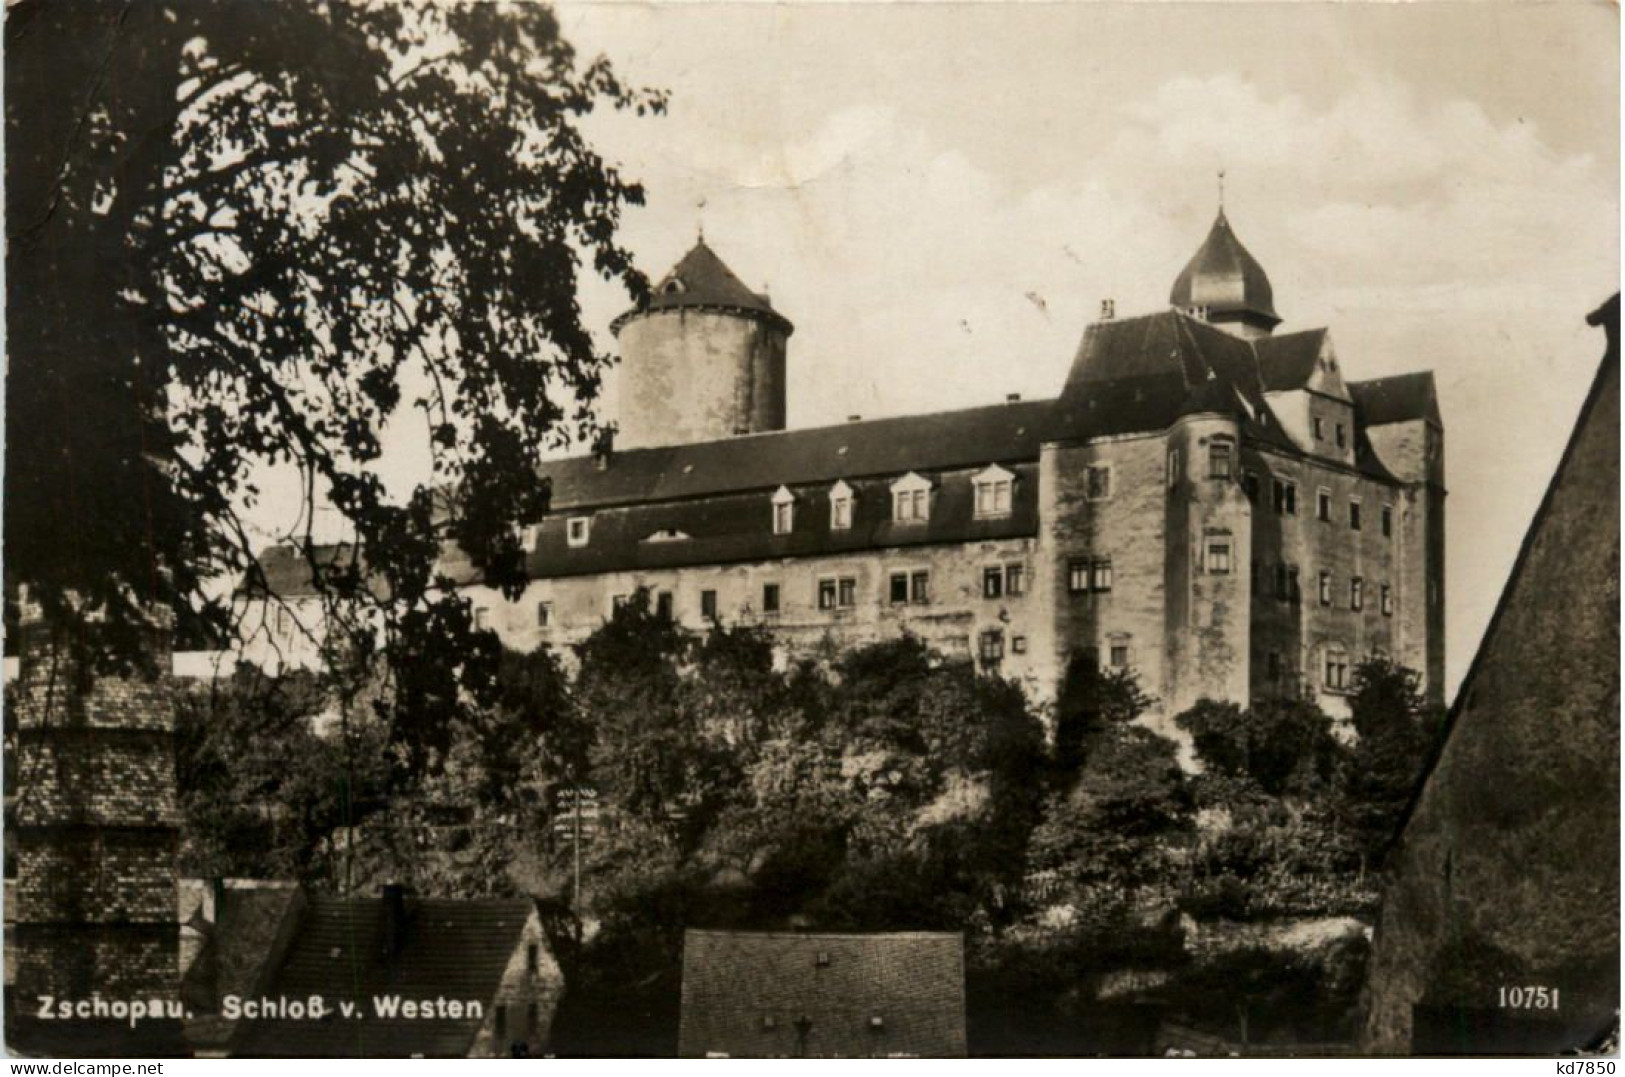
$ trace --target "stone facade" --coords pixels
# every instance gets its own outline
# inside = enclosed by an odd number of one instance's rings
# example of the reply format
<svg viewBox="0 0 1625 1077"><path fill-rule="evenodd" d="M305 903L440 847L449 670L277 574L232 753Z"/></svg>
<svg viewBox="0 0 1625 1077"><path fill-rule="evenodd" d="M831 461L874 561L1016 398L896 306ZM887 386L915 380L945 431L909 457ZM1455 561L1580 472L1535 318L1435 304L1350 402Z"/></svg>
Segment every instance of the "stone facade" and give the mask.
<svg viewBox="0 0 1625 1077"><path fill-rule="evenodd" d="M1089 326L1060 397L1052 400L782 431L786 321L700 244L658 285L649 303L616 321L624 355L619 442L613 450L547 465L553 510L527 531L531 585L518 601L505 601L450 551L444 573L463 584L479 621L516 649L577 644L612 615L616 603L641 589L680 623L699 629L714 619L768 625L790 655L912 632L949 657L966 658L1025 683L1036 701L1049 700L1073 654L1133 670L1156 703L1147 719L1176 736L1171 718L1205 697L1242 702L1275 696L1305 697L1342 716L1355 667L1377 652L1420 670L1435 701L1443 685L1443 429L1430 374L1346 384L1327 330L1280 334L1267 280L1222 218L1174 292L1209 297L1201 306Z"/></svg>
<svg viewBox="0 0 1625 1077"><path fill-rule="evenodd" d="M25 601L19 634L21 659L17 692L17 790L8 838L18 866L14 897L15 982L8 994L8 1044L32 1054L175 1054L181 1049L179 1021L98 1019L41 1021L34 1017L41 998L179 1003L175 857L178 821L173 749L173 714L169 688L170 644L167 624L154 624L147 637L150 668L113 675L92 670L96 624L81 624L71 633L43 621L37 609Z"/></svg>
<svg viewBox="0 0 1625 1077"><path fill-rule="evenodd" d="M784 429L786 414L786 334L773 323L725 310L681 309L649 312L625 324L618 335L624 358L620 374L616 444L624 449L708 440L742 434Z"/></svg>
<svg viewBox="0 0 1625 1077"><path fill-rule="evenodd" d="M1425 777L1389 858L1390 876L1376 930L1366 994L1365 1050L1378 1053L1546 1055L1584 1050L1618 1025L1620 955L1619 428L1618 297L1593 319L1609 323L1609 352L1449 717L1444 743Z"/></svg>

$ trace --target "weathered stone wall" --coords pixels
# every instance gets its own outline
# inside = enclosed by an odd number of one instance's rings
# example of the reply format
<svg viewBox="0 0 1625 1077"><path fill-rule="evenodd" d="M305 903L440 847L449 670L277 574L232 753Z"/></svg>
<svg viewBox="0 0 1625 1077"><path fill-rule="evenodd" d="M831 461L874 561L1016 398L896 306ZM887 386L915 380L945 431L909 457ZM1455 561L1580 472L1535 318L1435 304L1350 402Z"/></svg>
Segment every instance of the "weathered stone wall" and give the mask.
<svg viewBox="0 0 1625 1077"><path fill-rule="evenodd" d="M469 1051L470 1057L508 1057L512 1042L526 1042L532 1057L539 1057L551 1044L551 1025L565 987L561 968L549 949L539 916L533 912L526 923L520 944L511 956L484 1022ZM504 1041L499 1041L496 1034L496 1009L506 1007ZM529 963L529 949L536 946L537 963L533 970Z"/></svg>
<svg viewBox="0 0 1625 1077"><path fill-rule="evenodd" d="M1167 635L1169 660L1164 710L1171 718L1205 698L1245 701L1249 698L1250 636L1251 506L1237 476L1238 431L1234 420L1199 415L1179 422L1168 434L1170 480L1168 484ZM1209 453L1216 443L1230 446L1230 477L1215 478ZM1210 564L1210 547L1222 543L1229 551L1228 571Z"/></svg>
<svg viewBox="0 0 1625 1077"><path fill-rule="evenodd" d="M1334 464L1255 448L1244 453L1243 467L1258 477L1258 494L1253 510L1252 684L1254 697L1294 694L1294 681L1325 711L1340 718L1348 715L1347 693L1326 685L1327 650L1342 647L1350 673L1360 660L1377 651L1405 659L1397 629L1407 600L1399 585L1403 498L1399 489ZM1296 514L1279 513L1274 506L1273 483L1278 479L1296 484ZM1278 594L1277 565L1297 568L1297 594L1284 600ZM1393 505L1396 518L1391 536L1382 535L1382 508ZM1318 495L1324 488L1331 496L1330 519L1318 519ZM1320 572L1330 573L1329 604L1320 602ZM1363 580L1362 609L1353 609L1352 580ZM1351 527L1350 504L1357 499L1361 507L1361 530ZM1390 587L1393 614L1383 614L1382 587Z"/></svg>
<svg viewBox="0 0 1625 1077"><path fill-rule="evenodd" d="M466 592L507 646L524 651L545 644L560 648L583 640L612 616L614 599L645 587L652 596L670 593L674 618L688 628L703 629L702 593L715 592L718 616L725 624L752 623L769 627L788 654L809 654L829 642L844 647L912 632L951 657L974 658L982 631L1002 632L1004 651L1001 672L1025 682L1035 694L1053 691L1053 672L1035 646L1044 610L1031 585L1037 569L1033 539L1005 539L996 541L889 548L856 553L534 580L519 599L511 603L490 587L469 587ZM984 567L1021 565L1027 584L1023 595L985 599L981 583ZM892 573L930 573L929 602L892 604L888 588ZM856 598L853 606L824 611L817 606L820 580L852 578ZM764 584L779 586L779 612L763 613ZM539 625L538 605L550 603L550 626Z"/></svg>
<svg viewBox="0 0 1625 1077"><path fill-rule="evenodd" d="M1404 482L1401 522L1399 587L1404 601L1400 613L1400 652L1406 664L1424 673L1430 703L1443 706L1445 654L1444 644L1445 536L1444 434L1421 420L1373 427L1368 436L1381 461Z"/></svg>
<svg viewBox="0 0 1625 1077"><path fill-rule="evenodd" d="M1166 647L1168 526L1165 490L1165 437L1160 434L1045 445L1041 460L1040 520L1044 579L1052 626L1048 641L1050 668L1063 671L1072 652L1095 647L1103 665L1110 664L1113 646L1127 647L1127 664L1138 673L1143 690L1160 700L1146 719L1154 725L1162 719L1170 685ZM1069 565L1090 560L1110 558L1113 576L1110 593L1072 593L1068 586ZM1111 497L1091 501L1087 488L1089 466L1105 466L1111 468Z"/></svg>
<svg viewBox="0 0 1625 1077"><path fill-rule="evenodd" d="M729 312L680 308L647 312L625 323L618 336L623 356L617 382L617 448L626 449L714 440L740 434L784 429L786 413L785 372L787 340L784 332L763 318Z"/></svg>
<svg viewBox="0 0 1625 1077"><path fill-rule="evenodd" d="M1392 873L1378 925L1367 993L1366 1047L1381 1052L1512 1049L1540 1053L1581 1046L1615 1022L1619 998L1619 370L1616 352L1603 371L1454 707L1448 740L1424 784L1390 861ZM1502 987L1542 987L1559 993L1554 1008L1504 1007Z"/></svg>
<svg viewBox="0 0 1625 1077"><path fill-rule="evenodd" d="M82 624L71 634L41 621L38 609L23 602L17 699L17 788L7 839L16 856L15 986L8 995L7 1041L15 1049L29 1053L121 1054L170 1053L180 1050L178 1023L105 1020L38 1021L33 1016L39 998L174 1001L179 994L175 852L178 826L170 687L170 643L166 620L148 634L144 666L116 676L95 671L97 624Z"/></svg>

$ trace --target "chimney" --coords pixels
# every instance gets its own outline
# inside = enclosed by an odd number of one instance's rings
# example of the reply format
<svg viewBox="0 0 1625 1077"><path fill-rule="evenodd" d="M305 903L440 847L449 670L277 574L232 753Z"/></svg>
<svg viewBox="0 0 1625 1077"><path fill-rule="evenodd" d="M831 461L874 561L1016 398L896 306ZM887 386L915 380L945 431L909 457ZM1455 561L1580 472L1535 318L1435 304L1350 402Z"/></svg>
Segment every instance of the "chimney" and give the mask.
<svg viewBox="0 0 1625 1077"><path fill-rule="evenodd" d="M404 946L406 929L405 888L401 883L387 883L382 888L382 897L383 953L386 958L395 958Z"/></svg>
<svg viewBox="0 0 1625 1077"><path fill-rule="evenodd" d="M1017 403L1021 401L1021 393L1008 393L1005 399L1007 403Z"/></svg>
<svg viewBox="0 0 1625 1077"><path fill-rule="evenodd" d="M858 414L849 414L846 420L850 423L861 422L862 416Z"/></svg>
<svg viewBox="0 0 1625 1077"><path fill-rule="evenodd" d="M1111 298L1102 299L1100 313L1100 321L1106 321L1115 319L1115 300Z"/></svg>
<svg viewBox="0 0 1625 1077"><path fill-rule="evenodd" d="M601 472L609 469L613 452L614 430L609 429L601 432L596 441L593 448L595 468Z"/></svg>

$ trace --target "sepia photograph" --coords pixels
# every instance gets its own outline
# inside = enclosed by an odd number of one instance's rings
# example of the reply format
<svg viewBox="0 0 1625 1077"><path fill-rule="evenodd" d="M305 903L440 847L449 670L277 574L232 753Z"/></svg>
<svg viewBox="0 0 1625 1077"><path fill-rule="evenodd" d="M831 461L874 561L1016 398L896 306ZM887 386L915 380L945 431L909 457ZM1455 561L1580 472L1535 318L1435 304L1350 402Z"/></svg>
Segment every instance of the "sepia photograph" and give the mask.
<svg viewBox="0 0 1625 1077"><path fill-rule="evenodd" d="M956 0L5 0L3 897L4 1049L12 1059L143 1059L140 1068L49 1071L156 1077L172 1059L1524 1058L1613 1074L1620 1008L1620 11L1603 0L1339 3Z"/></svg>

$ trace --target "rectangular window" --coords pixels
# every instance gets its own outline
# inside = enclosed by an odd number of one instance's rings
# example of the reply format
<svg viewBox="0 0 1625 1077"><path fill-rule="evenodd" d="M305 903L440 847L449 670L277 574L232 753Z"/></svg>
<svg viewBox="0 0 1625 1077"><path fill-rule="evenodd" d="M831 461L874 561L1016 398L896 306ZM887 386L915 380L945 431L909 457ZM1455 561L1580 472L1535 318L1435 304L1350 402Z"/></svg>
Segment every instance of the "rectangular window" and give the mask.
<svg viewBox="0 0 1625 1077"><path fill-rule="evenodd" d="M1003 596L1004 573L1001 567L988 567L983 570L983 597L989 599L997 599Z"/></svg>
<svg viewBox="0 0 1625 1077"><path fill-rule="evenodd" d="M898 522L922 522L929 519L929 491L925 489L903 490L894 492L894 519Z"/></svg>
<svg viewBox="0 0 1625 1077"><path fill-rule="evenodd" d="M1231 547L1228 541L1208 542L1207 547L1207 573L1215 575L1229 574L1231 570Z"/></svg>
<svg viewBox="0 0 1625 1077"><path fill-rule="evenodd" d="M910 593L911 601L916 604L927 604L930 600L930 576L929 571L914 571L910 578Z"/></svg>
<svg viewBox="0 0 1625 1077"><path fill-rule="evenodd" d="M1288 579L1289 599L1294 603L1301 602L1301 592L1299 580L1299 569L1295 566L1288 566Z"/></svg>
<svg viewBox="0 0 1625 1077"><path fill-rule="evenodd" d="M979 638L979 647L980 659L984 665L995 665L1001 662L1004 655L1004 637L1003 632L995 629L982 632Z"/></svg>
<svg viewBox="0 0 1625 1077"><path fill-rule="evenodd" d="M1005 567L1005 591L1011 597L1018 597L1024 594L1025 589L1024 566L1020 564L1010 564Z"/></svg>
<svg viewBox="0 0 1625 1077"><path fill-rule="evenodd" d="M1274 483L1274 505L1278 515L1293 516L1297 514L1296 484L1277 479Z"/></svg>
<svg viewBox="0 0 1625 1077"><path fill-rule="evenodd" d="M1350 587L1350 608L1356 611L1363 610L1363 579L1359 577L1352 577Z"/></svg>
<svg viewBox="0 0 1625 1077"><path fill-rule="evenodd" d="M1233 447L1231 443L1226 441L1213 441L1209 447L1209 477L1213 479L1229 480L1233 473Z"/></svg>
<svg viewBox="0 0 1625 1077"><path fill-rule="evenodd" d="M1320 488L1317 492L1316 514L1318 519L1322 521L1331 521L1331 511L1332 495L1330 489Z"/></svg>
<svg viewBox="0 0 1625 1077"><path fill-rule="evenodd" d="M1313 435L1315 440L1320 441L1325 440L1324 427L1324 420L1318 416L1314 416L1312 420Z"/></svg>
<svg viewBox="0 0 1625 1077"><path fill-rule="evenodd" d="M1391 587L1387 584L1382 584L1380 588L1380 600L1381 612L1383 616L1392 616L1393 612L1393 604Z"/></svg>
<svg viewBox="0 0 1625 1077"><path fill-rule="evenodd" d="M489 626L489 609L485 607L479 607L474 610L473 621L474 628L477 630L486 630Z"/></svg>
<svg viewBox="0 0 1625 1077"><path fill-rule="evenodd" d="M777 613L780 609L780 586L776 583L767 583L763 585L762 608L764 613Z"/></svg>
<svg viewBox="0 0 1625 1077"><path fill-rule="evenodd" d="M1335 428L1335 438L1337 447L1341 448L1346 447L1346 432L1344 424L1338 423Z"/></svg>
<svg viewBox="0 0 1625 1077"><path fill-rule="evenodd" d="M583 547L588 544L590 536L590 518L584 517L576 517L568 519L567 526L567 544L571 547Z"/></svg>
<svg viewBox="0 0 1625 1077"><path fill-rule="evenodd" d="M1109 499L1112 494L1112 473L1109 465L1093 465L1088 467L1086 475L1086 496L1089 501Z"/></svg>
<svg viewBox="0 0 1625 1077"><path fill-rule="evenodd" d="M834 499L831 503L831 528L835 530L846 530L852 527L852 499L844 497Z"/></svg>
<svg viewBox="0 0 1625 1077"><path fill-rule="evenodd" d="M671 591L661 591L657 595L656 609L659 617L670 620L674 613L673 596Z"/></svg>
<svg viewBox="0 0 1625 1077"><path fill-rule="evenodd" d="M1129 664L1129 647L1125 644L1111 644L1109 651L1110 666L1117 669L1125 669Z"/></svg>
<svg viewBox="0 0 1625 1077"><path fill-rule="evenodd" d="M889 599L892 604L906 604L908 600L908 577L906 573L894 573L890 575L889 588Z"/></svg>
<svg viewBox="0 0 1625 1077"><path fill-rule="evenodd" d="M1321 571L1318 578L1319 584L1318 598L1321 606L1330 606L1332 602L1332 580L1330 571Z"/></svg>
<svg viewBox="0 0 1625 1077"><path fill-rule="evenodd" d="M1011 649L1013 654L1025 654L1027 651L1027 640L1025 636L1019 635L1011 637Z"/></svg>
<svg viewBox="0 0 1625 1077"><path fill-rule="evenodd" d="M701 616L707 620L715 620L718 614L717 592L713 590L702 590L701 595Z"/></svg>
<svg viewBox="0 0 1625 1077"><path fill-rule="evenodd" d="M791 532L793 524L793 502L784 501L773 504L773 534L787 534Z"/></svg>
<svg viewBox="0 0 1625 1077"><path fill-rule="evenodd" d="M1381 532L1384 537L1392 537L1393 507L1391 504L1384 504L1381 509Z"/></svg>
<svg viewBox="0 0 1625 1077"><path fill-rule="evenodd" d="M1345 690L1348 686L1348 669L1346 656L1340 652L1327 652L1324 683L1326 688L1334 690Z"/></svg>
<svg viewBox="0 0 1625 1077"><path fill-rule="evenodd" d="M526 949L526 971L533 974L539 970L539 945L535 943L528 943Z"/></svg>
<svg viewBox="0 0 1625 1077"><path fill-rule="evenodd" d="M537 607L537 623L538 627L548 627L552 624L553 606L551 602L544 601L539 603Z"/></svg>
<svg viewBox="0 0 1625 1077"><path fill-rule="evenodd" d="M1362 530L1362 511L1361 502L1357 499L1351 499L1349 506L1349 525L1351 530L1356 531Z"/></svg>
<svg viewBox="0 0 1625 1077"><path fill-rule="evenodd" d="M1180 461L1180 451L1176 448L1170 450L1167 456L1165 480L1168 487L1173 487L1179 479Z"/></svg>
<svg viewBox="0 0 1625 1077"><path fill-rule="evenodd" d="M838 580L838 603L841 608L853 608L856 604L856 589L855 578L845 577Z"/></svg>
<svg viewBox="0 0 1625 1077"><path fill-rule="evenodd" d="M1011 511L1011 483L1008 479L976 483L975 515L980 518L1008 516Z"/></svg>
<svg viewBox="0 0 1625 1077"><path fill-rule="evenodd" d="M1085 593L1089 590L1089 561L1081 560L1070 560L1068 567L1068 591L1074 594Z"/></svg>
<svg viewBox="0 0 1625 1077"><path fill-rule="evenodd" d="M1257 502L1260 490L1259 478L1256 472L1249 470L1243 473L1243 489L1249 501Z"/></svg>
<svg viewBox="0 0 1625 1077"><path fill-rule="evenodd" d="M823 611L828 611L836 608L837 590L837 582L833 579L823 579L818 582L818 608Z"/></svg>
<svg viewBox="0 0 1625 1077"><path fill-rule="evenodd" d="M1112 561L1108 558L1094 560L1091 565L1090 584L1092 591L1099 593L1109 592L1112 590L1113 578Z"/></svg>

